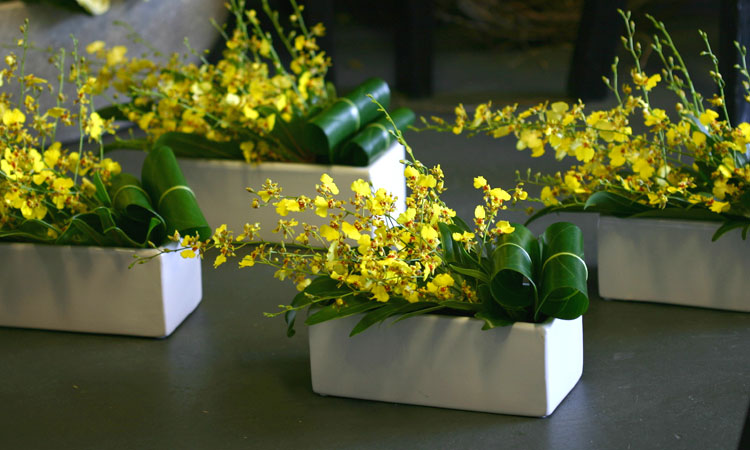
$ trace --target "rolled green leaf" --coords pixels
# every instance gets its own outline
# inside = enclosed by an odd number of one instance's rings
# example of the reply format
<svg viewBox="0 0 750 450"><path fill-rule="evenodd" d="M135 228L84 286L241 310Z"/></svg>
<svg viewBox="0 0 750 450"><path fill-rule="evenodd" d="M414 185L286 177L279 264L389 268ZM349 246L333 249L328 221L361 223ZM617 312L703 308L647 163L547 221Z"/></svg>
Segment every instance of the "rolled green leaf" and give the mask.
<svg viewBox="0 0 750 450"><path fill-rule="evenodd" d="M166 238L166 224L164 220L156 211L148 194L142 187L137 178L130 174L122 173L112 178L109 193L113 207L117 215L117 224L133 239L140 242L152 242L157 246Z"/></svg>
<svg viewBox="0 0 750 450"><path fill-rule="evenodd" d="M305 128L305 139L311 151L319 155L328 156L332 161L334 154L334 150L343 142L378 116L378 107L367 95L371 95L386 108L390 105L390 91L386 82L378 78L370 78L345 96L341 97L329 107L318 114L309 121Z"/></svg>
<svg viewBox="0 0 750 450"><path fill-rule="evenodd" d="M586 312L589 302L587 292L587 283L588 273L586 265L583 259L583 241L582 234L579 228L571 223L559 222L549 226L542 236L543 250L543 260L541 269L540 300L538 311L545 315L563 319L574 319Z"/></svg>
<svg viewBox="0 0 750 450"><path fill-rule="evenodd" d="M501 236L497 246L492 254L493 270L490 286L492 297L500 306L507 309L524 308L534 304L537 293L536 267L539 257L539 243L531 231L519 224L513 224L515 232Z"/></svg>
<svg viewBox="0 0 750 450"><path fill-rule="evenodd" d="M148 221L151 215L156 214L156 212L153 208L151 200L147 192L143 189L139 180L134 176L128 173L122 173L112 177L108 192L111 199L113 208L119 213L126 215L137 221L144 222Z"/></svg>
<svg viewBox="0 0 750 450"><path fill-rule="evenodd" d="M379 78L370 78L350 92L344 96L353 102L359 110L360 124L363 125L372 121L379 117L382 114L378 111L378 107L368 95L372 95L384 108L390 107L390 90L388 84L383 80Z"/></svg>
<svg viewBox="0 0 750 450"><path fill-rule="evenodd" d="M142 169L142 180L144 189L153 200L156 209L166 222L167 234L171 235L176 229L182 236L199 234L201 240L205 240L211 237L211 230L197 203L194 193L188 186L172 151L169 147L163 146L151 150L144 161Z"/></svg>
<svg viewBox="0 0 750 450"><path fill-rule="evenodd" d="M384 116L374 121L369 123L350 140L341 147L341 151L337 153L335 162L355 166L366 166L376 159L391 146L396 139L391 133L394 129L393 125ZM415 114L409 108L398 108L389 114L398 129L404 129L415 121Z"/></svg>

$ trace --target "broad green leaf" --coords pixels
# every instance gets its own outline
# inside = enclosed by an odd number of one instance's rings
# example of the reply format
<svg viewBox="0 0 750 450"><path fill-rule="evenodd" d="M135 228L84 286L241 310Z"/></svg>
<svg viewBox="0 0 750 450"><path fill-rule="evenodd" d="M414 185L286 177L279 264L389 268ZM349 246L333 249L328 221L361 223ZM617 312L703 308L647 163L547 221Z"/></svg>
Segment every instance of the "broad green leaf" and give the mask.
<svg viewBox="0 0 750 450"><path fill-rule="evenodd" d="M381 304L382 306L367 313L362 318L351 331L350 337L360 333L376 323L380 323L387 319L387 318L397 314L402 310L410 306L410 304L404 300L399 301L392 298L389 302Z"/></svg>
<svg viewBox="0 0 750 450"><path fill-rule="evenodd" d="M470 232L473 230L472 229L464 220L457 216L456 215L453 219L454 224L459 228L461 232Z"/></svg>
<svg viewBox="0 0 750 450"><path fill-rule="evenodd" d="M292 337L296 332L294 328L297 312L297 310L288 310L284 315L285 322L287 323L287 337ZM291 303L291 306L296 308L303 307L312 303L312 300L305 292L301 292L296 295Z"/></svg>
<svg viewBox="0 0 750 450"><path fill-rule="evenodd" d="M536 319L541 319L538 314L564 319L573 319L584 313L588 307L587 284L587 268L583 258L583 242L581 230L571 223L559 222L549 226L542 236L543 248L543 260L540 279L540 301L534 314Z"/></svg>
<svg viewBox="0 0 750 450"><path fill-rule="evenodd" d="M99 172L95 172L93 176L93 183L96 189L94 196L99 201L102 206L111 207L112 204L106 188L102 180Z"/></svg>
<svg viewBox="0 0 750 450"><path fill-rule="evenodd" d="M159 148L163 146L170 147L176 156L190 158L223 159L243 159L243 154L240 148L239 142L216 142L197 134L177 132L168 132L159 137L155 143L153 148Z"/></svg>
<svg viewBox="0 0 750 450"><path fill-rule="evenodd" d="M711 181L711 175L714 169L703 161L695 161L694 163L698 170L693 172L697 175L695 181L698 186L706 188L710 185ZM703 194L700 192L695 192L698 194ZM711 195L706 192L705 195ZM709 187L707 190L711 190Z"/></svg>
<svg viewBox="0 0 750 450"><path fill-rule="evenodd" d="M78 214L72 219L68 228L56 241L56 244L65 245L87 245L106 246L106 238L96 229L97 225L98 217L96 213Z"/></svg>
<svg viewBox="0 0 750 450"><path fill-rule="evenodd" d="M170 235L177 231L183 236L199 234L201 240L206 240L210 238L213 230L209 226L198 204L195 196L188 186L174 153L169 147L161 146L150 150L143 163L141 173L141 179L143 187L153 201L155 208L166 223L166 233Z"/></svg>
<svg viewBox="0 0 750 450"><path fill-rule="evenodd" d="M472 257L461 243L454 240L452 236L453 233L463 233L463 229L458 225L439 222L438 226L441 233L441 246L446 249L445 253L446 261L450 263L456 263L464 267L469 267L476 264L476 258Z"/></svg>
<svg viewBox="0 0 750 450"><path fill-rule="evenodd" d="M115 137L111 142L108 142L103 145L102 150L105 153L116 150L134 150L147 152L150 147L150 142L146 139L120 139L119 137Z"/></svg>
<svg viewBox="0 0 750 450"><path fill-rule="evenodd" d="M113 212L111 208L103 207L97 207L94 211L100 221L99 225L103 234L108 234L109 230L117 228L117 225L113 216Z"/></svg>
<svg viewBox="0 0 750 450"><path fill-rule="evenodd" d="M428 305L435 305L431 302L420 302L420 303L411 304L418 309L401 315L392 323L394 323L413 317L444 309L443 305L427 306Z"/></svg>
<svg viewBox="0 0 750 450"><path fill-rule="evenodd" d="M308 317L304 324L312 325L324 322L329 320L346 317L356 314L365 312L382 306L384 304L370 299L353 296L348 296L345 301L347 303L343 306L339 306L334 303L330 305L323 307Z"/></svg>
<svg viewBox="0 0 750 450"><path fill-rule="evenodd" d="M739 199L739 203L744 207L747 212L750 212L750 190L748 190L742 194Z"/></svg>
<svg viewBox="0 0 750 450"><path fill-rule="evenodd" d="M396 139L392 133L395 129L405 130L415 121L415 115L410 109L401 107L390 111L390 120L383 115L361 129L352 137L334 150L334 164L364 167L372 163L389 148Z"/></svg>
<svg viewBox="0 0 750 450"><path fill-rule="evenodd" d="M599 191L591 195L587 200L584 207L585 211L614 215L619 217L624 216L628 216L646 211L649 207L638 203L628 198L621 195L606 191Z"/></svg>
<svg viewBox="0 0 750 450"><path fill-rule="evenodd" d="M452 232L447 224L439 221L438 226L441 236L441 241L440 243L445 261L452 263L457 262L457 260L454 249L454 241L452 237Z"/></svg>
<svg viewBox="0 0 750 450"><path fill-rule="evenodd" d="M291 337L295 335L296 331L294 328L297 312L296 310L289 310L284 313L284 318L287 325L287 334L286 332L287 337Z"/></svg>
<svg viewBox="0 0 750 450"><path fill-rule="evenodd" d="M60 233L60 230L44 221L36 219L30 219L24 221L16 228L9 230L0 230L0 240L8 240L26 242L41 242L52 243Z"/></svg>
<svg viewBox="0 0 750 450"><path fill-rule="evenodd" d="M112 207L119 213L127 216L133 220L139 222L147 222L153 215L158 215L153 208L151 200L146 192L142 187L140 181L133 175L126 173L122 173L112 177L108 192L112 203Z"/></svg>
<svg viewBox="0 0 750 450"><path fill-rule="evenodd" d="M481 303L471 303L459 301L449 300L447 301L442 301L438 304L445 307L445 308L463 311L478 312L481 308Z"/></svg>
<svg viewBox="0 0 750 450"><path fill-rule="evenodd" d="M304 292L314 297L321 298L334 298L343 296L352 293L352 290L339 282L327 276L321 276L312 280L312 281L304 290Z"/></svg>
<svg viewBox="0 0 750 450"><path fill-rule="evenodd" d="M585 211L583 203L564 203L566 204L551 205L543 208L539 210L523 223L527 226L534 221L544 216L552 213L569 212L581 212Z"/></svg>
<svg viewBox="0 0 750 450"><path fill-rule="evenodd" d="M487 274L479 270L460 267L454 264L448 264L451 270L460 274L474 278L485 283L489 283L490 279Z"/></svg>
<svg viewBox="0 0 750 450"><path fill-rule="evenodd" d="M719 227L712 237L712 242L717 240L726 233L734 229L739 228L743 228L742 235L743 240L746 238L747 228L750 227L750 220L741 221L735 220L727 220Z"/></svg>
<svg viewBox="0 0 750 450"><path fill-rule="evenodd" d="M534 304L537 294L537 289L535 279L536 267L539 256L539 247L538 242L532 233L525 227L519 224L514 224L515 229L513 233L501 236L492 255L494 273L491 278L490 289L493 299L504 307L525 307Z"/></svg>
<svg viewBox="0 0 750 450"><path fill-rule="evenodd" d="M668 207L663 209L659 208L655 208L634 214L629 217L638 218L653 218L676 219L693 220L716 221L722 221L726 219L721 215L713 212L707 209L697 207L691 208L682 208Z"/></svg>
<svg viewBox="0 0 750 450"><path fill-rule="evenodd" d="M513 321L507 311L497 303L493 301L483 301L480 311L475 314L475 317L484 321L483 330L491 329L497 327L509 325L513 323Z"/></svg>
<svg viewBox="0 0 750 450"><path fill-rule="evenodd" d="M122 109L124 105L120 104L114 104L96 110L100 117L106 120L111 119L118 121L129 121L129 118L123 113Z"/></svg>

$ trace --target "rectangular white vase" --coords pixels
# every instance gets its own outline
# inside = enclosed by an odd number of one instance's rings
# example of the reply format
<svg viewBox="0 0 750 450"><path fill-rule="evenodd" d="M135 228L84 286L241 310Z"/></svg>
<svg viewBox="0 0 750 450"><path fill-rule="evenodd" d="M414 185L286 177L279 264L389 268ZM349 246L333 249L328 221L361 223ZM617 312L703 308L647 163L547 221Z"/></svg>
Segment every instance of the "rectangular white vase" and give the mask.
<svg viewBox="0 0 750 450"><path fill-rule="evenodd" d="M370 181L375 189L383 188L397 198L397 214L405 209L406 190L403 165L400 161L405 158L404 148L396 143L367 167L361 167L280 162L265 162L251 165L243 161L180 158L180 166L209 224L215 228L223 224L237 233L242 231L245 223L261 223L261 239L279 242L279 235L271 233L281 218L272 206L256 209L251 208L252 198L258 198L244 189L250 187L258 191L267 178L283 187L282 195L294 196L305 195L314 199L316 195L315 186L321 184L320 178L323 173L330 174L340 191L339 199L347 199L353 195L350 189L352 182L358 179ZM312 210L301 213L291 213L286 219L294 218L299 221L320 226L329 222L315 215Z"/></svg>
<svg viewBox="0 0 750 450"><path fill-rule="evenodd" d="M598 276L600 297L612 299L646 301L740 311L750 311L750 278L747 273L750 266L750 241L741 239L738 230L731 231L712 243L711 237L721 224L714 222L679 220L618 218L603 215L598 222Z"/></svg>
<svg viewBox="0 0 750 450"><path fill-rule="evenodd" d="M309 331L312 389L319 394L448 408L538 417L550 415L581 378L583 364L582 318L569 321L554 319L541 324L521 323L483 331L481 321L472 318L434 315L423 315L391 324L376 325L353 337L348 335L360 317L333 320L310 326Z"/></svg>
<svg viewBox="0 0 750 450"><path fill-rule="evenodd" d="M133 255L148 256L157 253L156 249L138 250L134 249L78 246L61 246L20 243L1 243L0 248L0 260L4 261L0 276L0 326L156 337L167 337L197 307L202 297L201 263L199 258L184 259L177 253L162 254L149 262L128 268L134 260Z"/></svg>

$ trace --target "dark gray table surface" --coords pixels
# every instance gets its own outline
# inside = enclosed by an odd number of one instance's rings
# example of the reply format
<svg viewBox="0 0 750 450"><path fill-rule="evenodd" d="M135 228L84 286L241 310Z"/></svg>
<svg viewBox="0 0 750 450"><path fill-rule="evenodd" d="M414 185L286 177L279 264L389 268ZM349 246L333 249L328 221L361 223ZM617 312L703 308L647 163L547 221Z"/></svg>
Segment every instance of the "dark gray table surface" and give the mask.
<svg viewBox="0 0 750 450"><path fill-rule="evenodd" d="M560 449L736 449L750 393L750 314L661 305L599 300L594 293L590 310L584 318L585 360L583 378L551 417L538 419L319 396L311 391L306 329L302 326L295 338L285 338L283 319L264 318L262 314L289 300L294 288L273 280L271 270L241 270L225 265L217 271L204 264L204 302L167 340L0 328L0 449L293 449L422 449L487 448Z"/></svg>

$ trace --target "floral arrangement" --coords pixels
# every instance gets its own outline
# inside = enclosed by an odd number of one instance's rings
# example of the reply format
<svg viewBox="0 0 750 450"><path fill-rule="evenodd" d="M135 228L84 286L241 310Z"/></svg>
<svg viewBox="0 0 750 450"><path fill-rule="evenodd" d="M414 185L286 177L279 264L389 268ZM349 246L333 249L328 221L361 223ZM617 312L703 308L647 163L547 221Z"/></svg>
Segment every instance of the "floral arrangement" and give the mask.
<svg viewBox="0 0 750 450"><path fill-rule="evenodd" d="M148 148L160 139L159 144L171 144L185 156L245 159L250 162L273 160L310 162L315 156L298 142L304 120L328 104L334 95L324 79L331 61L316 43L316 38L324 35L325 29L321 23L308 29L302 18L302 7L292 0L291 31L282 28L278 13L271 9L267 0L263 0L262 7L291 61L285 66L274 45L272 33L263 29L256 10L246 8L246 0L229 0L227 4L237 24L231 35L227 35L225 28L217 27L226 41L221 59L214 65L191 48L191 53L201 56L200 64L187 63L176 54L163 63L158 60L161 56L156 50L152 58L128 58L126 46L108 48L102 40L89 44L85 50L101 62L95 88L99 93L110 87L129 97L130 102L101 111L103 115L129 120L146 133L146 139L115 140L113 148Z"/></svg>
<svg viewBox="0 0 750 450"><path fill-rule="evenodd" d="M398 320L425 313L437 313L467 315L483 320L485 329L520 321L541 322L550 317L573 319L585 312L588 305L586 286L587 270L582 258L582 240L580 230L572 224L555 223L538 239L525 227L500 220L498 213L527 196L521 185L509 191L493 187L481 176L473 180L484 201L476 207L472 226L465 223L439 197L445 189L443 173L439 165L429 169L417 160L395 124L391 121L393 136L406 148L411 160L406 163L404 173L409 191L406 211L396 216L393 197L383 189L375 189L365 180L357 180L350 185L351 197L346 200L339 199L340 190L331 177L323 173L314 198L283 195L282 187L268 179L260 190L247 189L254 195L253 207L274 207L280 218L274 231L283 237L276 243L257 240L259 224L247 224L237 235L222 224L208 242L190 237L182 237L182 255L188 257L203 256L209 248L218 251L213 264L218 267L246 246L238 266L270 265L277 269L274 277L295 283L300 292L291 303L270 316L284 314L292 336L297 311L310 307L314 309L305 322L311 324L361 313L363 317L351 332L355 334L392 316L398 316ZM320 227L298 222L294 215L307 209L330 221Z"/></svg>
<svg viewBox="0 0 750 450"><path fill-rule="evenodd" d="M91 106L96 80L87 71L81 55L74 48L69 73L65 69L66 52L62 49L54 56L54 63L60 74L57 86L23 70L28 47L28 22L21 27L23 35L18 44L22 51L20 57L12 52L4 57L5 67L0 70L0 87L6 88L0 95L0 240L25 241L60 244L114 245L132 247L160 245L175 222L183 232L205 231L200 227L185 226L181 221L184 214L161 216L149 200L168 187L161 183L174 178L176 162L170 163L168 150L160 150L150 155L144 167L144 187L131 175L122 173L119 163L103 157L101 140L103 135L115 132L112 120L104 120ZM55 131L64 126L77 126L80 136L77 150L71 151L55 140ZM76 87L75 111L62 107L65 100L63 89L66 82L73 82ZM166 203L177 202L191 212L198 208L179 194L170 196ZM45 91L53 93L56 105L45 110L40 105L40 98ZM98 154L83 149L86 140L100 147Z"/></svg>
<svg viewBox="0 0 750 450"><path fill-rule="evenodd" d="M439 118L423 121L429 129L473 134L486 133L497 138L513 134L517 140L517 149L531 152L531 157L539 157L551 148L557 159L574 158L577 162L565 172L552 175L526 175L525 181L543 186L539 200L547 206L533 217L555 211L589 211L628 217L657 217L723 221L713 239L734 228L742 228L743 239L750 228L750 160L747 153L750 140L750 124L743 123L733 126L726 118L724 82L718 70L718 63L704 32L699 33L707 46L702 55L709 57L715 69L710 73L718 88L718 93L708 98L696 91L684 62L663 23L649 17L658 31L651 48L664 64L661 73L646 74L640 66L641 45L634 40L635 26L629 13L620 12L626 23L627 35L623 37L624 46L633 57L634 65L630 73L631 82L618 86L618 60L613 63L613 80L603 79L619 102L613 109L588 111L582 103L546 102L521 111L516 104L494 109L490 103L480 104L470 118L462 105L457 106L455 122L448 123ZM661 82L677 96L673 117L665 110L652 105L650 95ZM743 84L746 90L750 87L750 75L745 64L736 68L746 80ZM643 133L634 132L636 117L642 122ZM747 49L736 45L744 63Z"/></svg>

